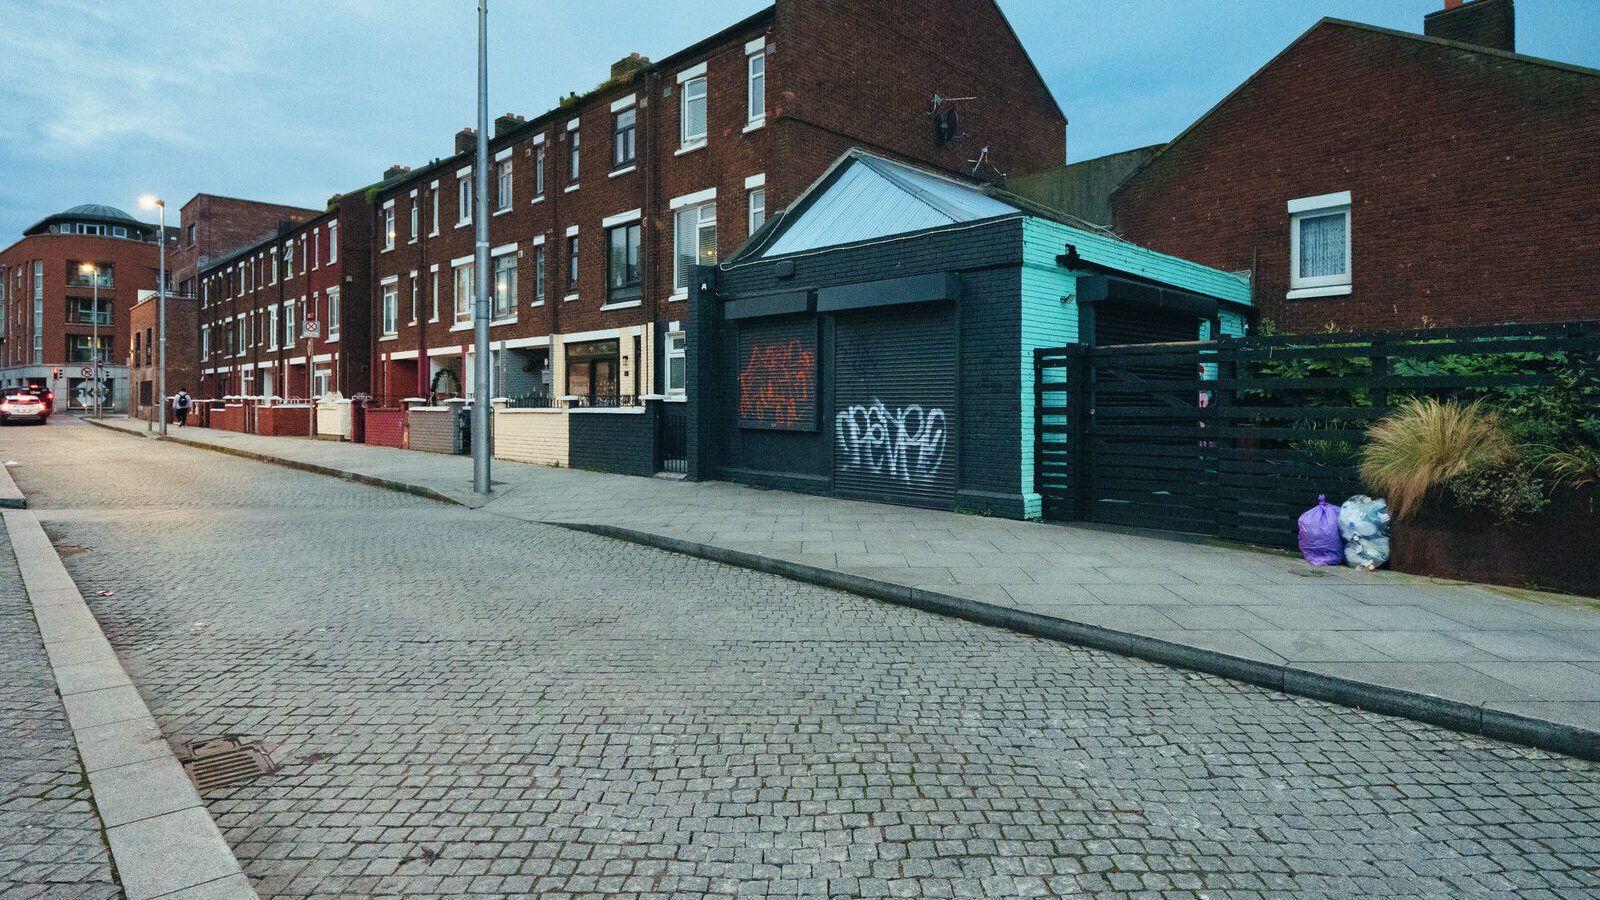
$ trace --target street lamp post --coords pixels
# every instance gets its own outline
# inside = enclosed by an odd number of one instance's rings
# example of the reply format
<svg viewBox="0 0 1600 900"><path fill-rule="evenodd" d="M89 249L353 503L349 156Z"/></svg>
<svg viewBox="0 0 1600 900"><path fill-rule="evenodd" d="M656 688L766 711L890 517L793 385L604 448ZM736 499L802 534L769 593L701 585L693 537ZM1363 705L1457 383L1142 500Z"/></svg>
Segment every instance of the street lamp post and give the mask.
<svg viewBox="0 0 1600 900"><path fill-rule="evenodd" d="M167 406L168 402L166 393L167 347L166 331L165 250L167 237L164 224L165 212L164 200L148 195L141 199L146 208L153 206L159 210L159 220L158 237L160 247L159 256L158 295L158 319L159 347L158 356L159 434L167 435Z"/></svg>
<svg viewBox="0 0 1600 900"><path fill-rule="evenodd" d="M93 404L92 417L98 419L102 417L101 394L102 385L101 368L101 355L98 326L99 322L98 288L99 280L98 264L91 262L85 262L80 265L80 272L90 276L92 288L92 311L91 315L93 364L92 389Z"/></svg>
<svg viewBox="0 0 1600 900"><path fill-rule="evenodd" d="M474 403L471 420L474 493L485 494L491 491L490 465L491 453L490 419L491 377L489 328L490 314L489 291L492 275L489 270L488 197L487 10L487 0L478 1L478 126L474 186L476 192L474 207L476 245L475 250L474 342L475 354L474 366L475 378Z"/></svg>

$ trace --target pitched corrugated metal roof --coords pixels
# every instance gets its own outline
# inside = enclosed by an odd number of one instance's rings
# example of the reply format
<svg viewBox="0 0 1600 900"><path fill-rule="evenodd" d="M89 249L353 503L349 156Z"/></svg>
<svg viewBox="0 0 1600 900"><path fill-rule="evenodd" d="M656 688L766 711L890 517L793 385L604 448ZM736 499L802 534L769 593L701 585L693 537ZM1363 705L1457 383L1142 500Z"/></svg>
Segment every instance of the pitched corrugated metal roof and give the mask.
<svg viewBox="0 0 1600 900"><path fill-rule="evenodd" d="M982 189L880 157L855 151L844 161L842 170L815 196L802 205L796 217L784 223L781 234L759 255L769 257L852 243L946 225L980 220L1021 212L1020 208L989 196Z"/></svg>

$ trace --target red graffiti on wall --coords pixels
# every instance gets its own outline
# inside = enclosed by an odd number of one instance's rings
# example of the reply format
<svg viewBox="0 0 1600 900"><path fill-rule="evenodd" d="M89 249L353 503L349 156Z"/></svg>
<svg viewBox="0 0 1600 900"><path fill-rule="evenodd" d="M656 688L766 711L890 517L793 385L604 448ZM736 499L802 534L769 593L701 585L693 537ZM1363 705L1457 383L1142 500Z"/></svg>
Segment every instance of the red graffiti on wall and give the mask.
<svg viewBox="0 0 1600 900"><path fill-rule="evenodd" d="M801 423L802 409L814 409L815 389L815 358L813 352L805 348L799 339L753 347L739 377L740 389L740 419L749 422L771 422L774 427L791 428Z"/></svg>

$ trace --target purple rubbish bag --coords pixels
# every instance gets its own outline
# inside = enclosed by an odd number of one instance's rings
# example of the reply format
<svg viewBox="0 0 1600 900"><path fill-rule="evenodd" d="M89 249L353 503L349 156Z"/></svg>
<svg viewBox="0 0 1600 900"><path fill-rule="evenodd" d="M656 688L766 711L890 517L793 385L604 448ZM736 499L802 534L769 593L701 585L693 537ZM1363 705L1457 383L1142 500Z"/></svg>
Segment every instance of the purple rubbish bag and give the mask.
<svg viewBox="0 0 1600 900"><path fill-rule="evenodd" d="M1344 543L1340 535L1338 523L1339 508L1327 502L1325 495L1319 495L1318 504L1299 517L1299 546L1306 561L1312 565L1325 566L1343 565L1344 560Z"/></svg>

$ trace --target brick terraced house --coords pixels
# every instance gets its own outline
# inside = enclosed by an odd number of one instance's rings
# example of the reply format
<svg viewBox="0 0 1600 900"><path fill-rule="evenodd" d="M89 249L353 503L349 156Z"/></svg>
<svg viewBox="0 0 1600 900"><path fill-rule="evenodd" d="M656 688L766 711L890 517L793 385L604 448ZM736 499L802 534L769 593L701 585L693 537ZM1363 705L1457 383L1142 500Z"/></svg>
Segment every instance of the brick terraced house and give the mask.
<svg viewBox="0 0 1600 900"><path fill-rule="evenodd" d="M1513 0L1451 0L1425 18L1423 35L1332 19L1320 21L1130 176L1111 197L1116 230L1135 243L1226 270L1252 270L1256 305L1285 331L1310 331L1587 320L1600 317L1600 71L1514 53Z"/></svg>
<svg viewBox="0 0 1600 900"><path fill-rule="evenodd" d="M157 289L159 248L158 226L137 220L118 208L88 203L51 215L25 230L23 238L0 253L0 387L39 386L54 390L56 410L91 407L92 367L97 354L102 364L102 406L121 411L127 408L128 376L123 350L130 340L129 311L140 293ZM85 263L97 267L93 273L82 270ZM169 227L169 239L177 232Z"/></svg>
<svg viewBox="0 0 1600 900"><path fill-rule="evenodd" d="M327 211L300 223L285 222L275 233L204 263L197 272L199 388L190 388L197 398L239 396L305 400L331 393L352 394L369 390L371 336L368 309L372 209L360 192L334 198Z"/></svg>
<svg viewBox="0 0 1600 900"><path fill-rule="evenodd" d="M493 280L493 392L524 406L607 407L652 394L683 398L686 306L692 269L730 254L852 146L962 174L997 179L1001 173L1062 164L1066 120L993 0L855 0L851 3L780 0L773 6L662 60L624 57L601 87L529 121L507 115L495 121L489 177L491 271L474 272L473 188L474 132L461 131L452 156L413 170L392 170L373 196L372 319L375 334L372 391L391 406L411 397L448 397L472 392L472 287L475 277Z"/></svg>

